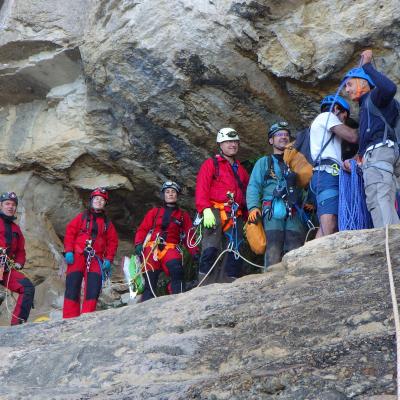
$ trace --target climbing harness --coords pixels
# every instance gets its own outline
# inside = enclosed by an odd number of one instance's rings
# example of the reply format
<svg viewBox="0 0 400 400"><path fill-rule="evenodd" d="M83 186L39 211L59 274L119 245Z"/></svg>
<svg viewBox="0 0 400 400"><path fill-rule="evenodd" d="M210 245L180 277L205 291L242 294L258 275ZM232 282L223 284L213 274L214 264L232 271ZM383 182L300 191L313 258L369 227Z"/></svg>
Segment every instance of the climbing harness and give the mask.
<svg viewBox="0 0 400 400"><path fill-rule="evenodd" d="M1 279L2 281L4 272L7 272L8 265L7 264L7 260L8 258L7 253L7 249L5 248L0 248L0 281Z"/></svg>
<svg viewBox="0 0 400 400"><path fill-rule="evenodd" d="M92 241L91 239L87 239L85 245L84 253L86 256L86 268L89 273L91 262L92 260L95 255L95 251L93 247L92 246Z"/></svg>
<svg viewBox="0 0 400 400"><path fill-rule="evenodd" d="M394 319L395 324L396 344L396 356L397 364L396 362L397 372L397 399L400 400L400 346L400 321L398 309L398 305L397 301L392 268L389 246L389 226L390 225L386 224L385 229L385 246L387 263L392 303Z"/></svg>
<svg viewBox="0 0 400 400"><path fill-rule="evenodd" d="M16 269L14 260L8 257L6 248L1 248L0 246L0 269L1 271L0 276L0 280L3 280L3 273L5 272L9 272L11 268L12 269ZM12 274L8 274L7 283L5 286L5 302L7 313L12 317L14 317L21 321L25 323L26 321L23 319L14 314L11 310L8 303L8 297L10 296L9 291L7 288L9 286L9 282L11 275ZM21 271L18 271L21 273L26 276L26 274ZM11 297L16 301L12 294L11 292Z"/></svg>
<svg viewBox="0 0 400 400"><path fill-rule="evenodd" d="M342 169L339 176L339 208L338 223L339 231L348 230L356 230L372 228L373 226L371 216L367 208L362 173L361 169L357 165L356 160L350 160L351 170L350 174Z"/></svg>
<svg viewBox="0 0 400 400"><path fill-rule="evenodd" d="M239 205L234 199L234 194L231 192L227 192L227 197L228 197L231 208L230 218L229 229L223 231L228 239L228 244L227 249L232 250L234 254L235 260L239 259L238 252L239 252L239 248L243 240L244 239L239 239L237 223L237 216L243 215L242 214L239 209Z"/></svg>

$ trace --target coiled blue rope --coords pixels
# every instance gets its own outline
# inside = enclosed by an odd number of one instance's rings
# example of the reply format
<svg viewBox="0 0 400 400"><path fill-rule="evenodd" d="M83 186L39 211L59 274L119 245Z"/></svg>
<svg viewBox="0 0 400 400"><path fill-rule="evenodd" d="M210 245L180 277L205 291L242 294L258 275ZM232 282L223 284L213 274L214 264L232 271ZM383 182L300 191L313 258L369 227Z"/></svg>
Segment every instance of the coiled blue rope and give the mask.
<svg viewBox="0 0 400 400"><path fill-rule="evenodd" d="M341 169L339 176L339 210L338 223L340 231L347 230L355 230L372 228L373 226L371 216L367 208L362 175L361 171L355 160L351 160L351 174Z"/></svg>

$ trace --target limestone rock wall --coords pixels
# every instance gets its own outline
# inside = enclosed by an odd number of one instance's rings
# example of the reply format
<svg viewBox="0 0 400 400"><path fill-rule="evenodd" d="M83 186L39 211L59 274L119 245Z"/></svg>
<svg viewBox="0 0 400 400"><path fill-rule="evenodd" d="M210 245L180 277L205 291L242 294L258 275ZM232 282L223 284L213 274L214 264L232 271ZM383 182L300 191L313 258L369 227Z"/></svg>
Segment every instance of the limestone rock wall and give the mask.
<svg viewBox="0 0 400 400"><path fill-rule="evenodd" d="M241 154L243 160L266 152L265 133L269 124L278 119L287 119L294 128L304 126L316 115L321 96L336 90L344 71L357 64L360 51L367 46L374 50L377 66L399 83L400 70L399 55L400 44L398 0L366 1L291 0L286 2L270 0L95 0L45 1L4 0L0 4L0 190L16 190L21 198L21 219L37 230L34 234L27 229L29 265L35 268L56 268L57 261L49 254L47 240L59 251L67 220L86 205L90 189L100 184L111 189L110 213L122 238L129 241L146 208L157 202L159 186L164 179L174 178L185 187L182 204L192 209L196 173L202 161L215 151L215 133L221 126L234 126L242 137ZM39 245L42 261L36 261L35 249Z"/></svg>

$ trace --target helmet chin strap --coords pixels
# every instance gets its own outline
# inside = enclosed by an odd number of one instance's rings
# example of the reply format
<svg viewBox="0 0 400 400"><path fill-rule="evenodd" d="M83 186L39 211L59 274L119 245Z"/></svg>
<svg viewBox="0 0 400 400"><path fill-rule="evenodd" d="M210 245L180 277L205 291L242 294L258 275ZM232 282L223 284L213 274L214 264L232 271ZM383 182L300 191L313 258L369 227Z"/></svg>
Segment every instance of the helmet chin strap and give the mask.
<svg viewBox="0 0 400 400"><path fill-rule="evenodd" d="M233 156L226 155L222 150L220 147L219 151L220 155L224 157L225 158L231 159L235 160L235 157Z"/></svg>

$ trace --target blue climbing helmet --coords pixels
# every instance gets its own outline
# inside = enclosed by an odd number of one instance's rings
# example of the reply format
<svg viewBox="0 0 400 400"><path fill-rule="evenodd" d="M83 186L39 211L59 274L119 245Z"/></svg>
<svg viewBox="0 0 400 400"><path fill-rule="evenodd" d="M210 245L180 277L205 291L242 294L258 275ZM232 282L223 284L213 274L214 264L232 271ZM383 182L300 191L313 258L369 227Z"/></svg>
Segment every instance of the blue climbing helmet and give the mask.
<svg viewBox="0 0 400 400"><path fill-rule="evenodd" d="M360 67L357 68L354 68L347 72L342 81L343 82L348 79L355 78L360 78L368 81L368 82L372 89L375 85L373 81L369 75Z"/></svg>
<svg viewBox="0 0 400 400"><path fill-rule="evenodd" d="M321 112L325 105L326 106L331 107L333 103L338 105L342 108L347 111L350 116L350 106L348 102L345 99L338 95L332 94L331 94L324 97L320 104L320 106Z"/></svg>

